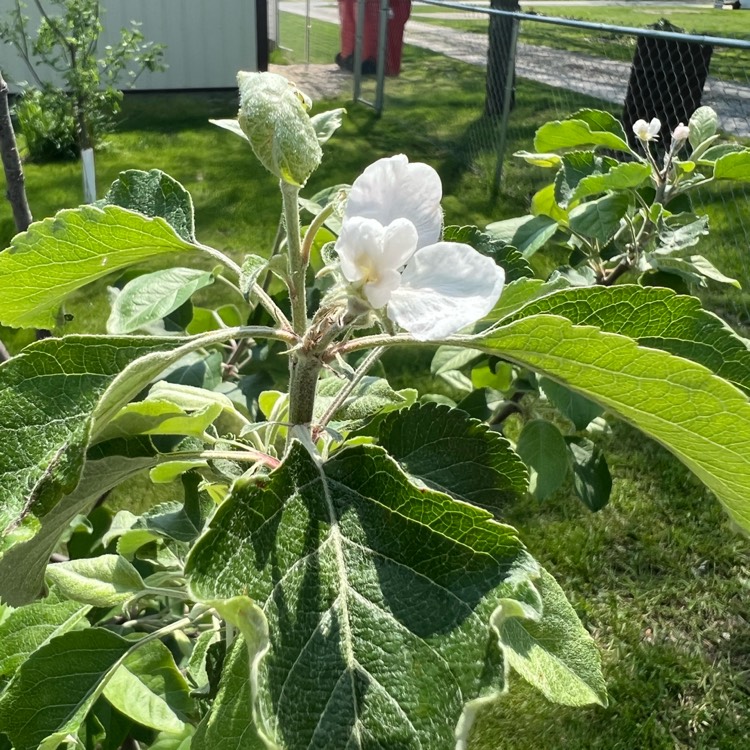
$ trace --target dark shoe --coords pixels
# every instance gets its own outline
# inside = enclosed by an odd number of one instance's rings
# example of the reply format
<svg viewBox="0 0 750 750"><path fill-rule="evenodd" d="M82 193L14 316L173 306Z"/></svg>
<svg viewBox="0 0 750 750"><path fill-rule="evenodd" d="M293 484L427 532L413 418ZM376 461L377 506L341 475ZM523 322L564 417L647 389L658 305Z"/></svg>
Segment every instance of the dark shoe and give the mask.
<svg viewBox="0 0 750 750"><path fill-rule="evenodd" d="M374 75L377 69L376 60L369 59L362 62L361 70L363 75Z"/></svg>
<svg viewBox="0 0 750 750"><path fill-rule="evenodd" d="M335 57L335 63L343 70L351 72L353 71L353 56L342 57L341 53L337 53Z"/></svg>

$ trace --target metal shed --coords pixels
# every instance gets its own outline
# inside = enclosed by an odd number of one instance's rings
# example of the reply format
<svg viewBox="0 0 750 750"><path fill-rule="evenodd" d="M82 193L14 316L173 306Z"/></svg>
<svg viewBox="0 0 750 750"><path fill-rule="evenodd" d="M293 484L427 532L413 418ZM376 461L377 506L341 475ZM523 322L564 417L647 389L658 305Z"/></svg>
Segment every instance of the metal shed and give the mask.
<svg viewBox="0 0 750 750"><path fill-rule="evenodd" d="M118 42L121 27L128 26L131 19L139 22L146 40L166 44L165 61L169 67L162 73L144 73L137 81L136 90L171 90L227 88L236 86L237 70L258 70L258 56L256 3L252 0L101 0L104 31L100 40L101 47ZM26 66L12 47L5 47L0 54L0 65L12 88L18 88L13 84L30 78ZM29 29L38 27L39 13L32 2L24 12L30 19ZM0 16L15 8L15 0L0 0Z"/></svg>

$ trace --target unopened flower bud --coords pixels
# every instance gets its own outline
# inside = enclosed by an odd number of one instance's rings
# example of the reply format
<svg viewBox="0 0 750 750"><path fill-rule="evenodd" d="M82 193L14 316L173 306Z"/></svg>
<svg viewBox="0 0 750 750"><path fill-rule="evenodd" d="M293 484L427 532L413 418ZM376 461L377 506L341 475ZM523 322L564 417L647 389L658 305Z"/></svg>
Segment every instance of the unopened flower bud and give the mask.
<svg viewBox="0 0 750 750"><path fill-rule="evenodd" d="M308 113L312 102L295 85L282 76L270 73L255 73L239 72L238 79L240 98L239 123L259 160L273 174L291 185L302 186L321 162L322 151Z"/></svg>
<svg viewBox="0 0 750 750"><path fill-rule="evenodd" d="M674 130L672 134L672 138L674 143L681 145L688 139L689 135L689 127L680 122L678 126Z"/></svg>

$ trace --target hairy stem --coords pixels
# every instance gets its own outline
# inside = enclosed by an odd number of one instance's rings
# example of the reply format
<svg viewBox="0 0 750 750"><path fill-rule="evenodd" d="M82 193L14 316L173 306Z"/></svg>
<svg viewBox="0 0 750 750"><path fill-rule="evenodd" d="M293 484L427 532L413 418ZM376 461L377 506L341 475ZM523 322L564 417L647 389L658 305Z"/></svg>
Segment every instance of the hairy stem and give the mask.
<svg viewBox="0 0 750 750"><path fill-rule="evenodd" d="M289 412L289 420L292 425L311 425L313 416L318 377L323 364L320 358L316 355L304 352L296 352L290 359Z"/></svg>
<svg viewBox="0 0 750 750"><path fill-rule="evenodd" d="M298 202L299 188L283 181L281 183L287 240L290 287L290 298L292 313L292 325L294 332L301 336L305 333L307 326L306 289L306 274L307 266L303 256L300 235L299 211Z"/></svg>

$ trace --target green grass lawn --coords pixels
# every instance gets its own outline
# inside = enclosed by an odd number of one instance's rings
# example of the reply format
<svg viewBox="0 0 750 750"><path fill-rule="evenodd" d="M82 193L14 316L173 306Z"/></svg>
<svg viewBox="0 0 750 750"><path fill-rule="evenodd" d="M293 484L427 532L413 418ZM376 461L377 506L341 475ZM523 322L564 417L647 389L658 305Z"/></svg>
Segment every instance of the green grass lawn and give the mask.
<svg viewBox="0 0 750 750"><path fill-rule="evenodd" d="M524 12L620 26L643 28L664 19L690 33L750 41L750 13L704 8L686 8L654 5L646 7L603 6L535 6L531 3L523 5ZM530 19L522 21L519 36L520 43L551 47L621 61L632 60L636 39L633 35L575 28L536 22ZM417 20L443 25L483 34L487 33L488 17L477 15L471 19L461 18L461 12L436 6L414 5L413 17ZM750 50L715 47L710 68L711 75L744 84L750 81L747 65ZM436 18L435 13L453 13L457 18Z"/></svg>
<svg viewBox="0 0 750 750"><path fill-rule="evenodd" d="M750 544L732 532L717 502L664 450L620 424L604 441L615 480L612 503L594 516L565 490L543 504L524 498L507 510L507 521L516 524L533 552L557 577L602 650L611 703L609 708L572 709L551 705L512 677L509 696L481 718L470 750L666 750L694 748L738 750L747 746L750 724ZM436 166L444 180L446 223L479 223L524 213L544 174L509 160L498 200L490 200L487 181L494 167L495 125L482 116L483 78L480 69L407 47L402 77L388 81L386 109L380 119L369 108L343 100L315 104L315 111L343 105L350 109L344 126L327 145L322 166L304 192L309 196L326 185L350 181L375 158L401 152ZM160 167L184 183L194 196L199 239L240 256L246 252L265 252L272 242L278 220L279 198L274 179L258 166L248 147L239 139L208 124L207 119L233 116L237 107L235 92L207 94L129 95L125 100L122 123L96 161L101 194L121 169ZM566 107L597 104L584 96L564 97L544 86L520 81L508 149L529 148L534 130L547 119L564 115ZM77 164L28 165L27 180L30 202L37 219L78 203L81 191ZM711 258L737 263L737 226L726 209L730 196L721 196L712 207L718 227ZM416 375L425 390L431 389L427 351L385 359L397 385L409 384ZM101 330L105 283L74 301L76 317L69 330ZM319 30L315 24L315 54L327 63L337 47L335 26ZM0 212L0 240L7 245L13 230L8 211ZM715 297L716 308L727 304L727 297Z"/></svg>

